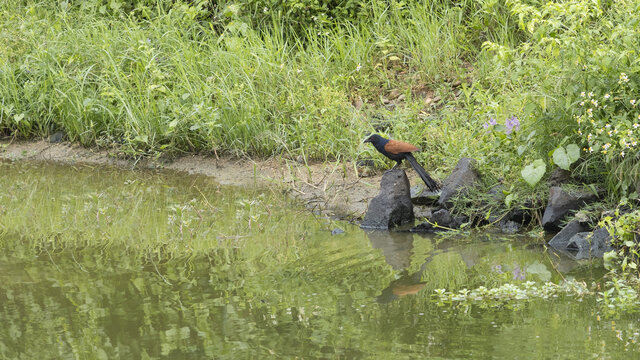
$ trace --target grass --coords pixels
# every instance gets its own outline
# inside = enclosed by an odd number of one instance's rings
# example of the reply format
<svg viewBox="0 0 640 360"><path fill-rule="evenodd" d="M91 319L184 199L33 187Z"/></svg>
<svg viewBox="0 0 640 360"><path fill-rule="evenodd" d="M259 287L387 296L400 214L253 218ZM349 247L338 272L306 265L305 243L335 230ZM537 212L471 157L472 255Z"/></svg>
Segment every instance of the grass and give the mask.
<svg viewBox="0 0 640 360"><path fill-rule="evenodd" d="M419 145L423 150L418 159L438 175L448 173L460 157L474 157L489 180L502 179L510 186L524 186L519 170L539 158L553 168L550 153L559 145L574 142L583 145L574 121L576 93L592 89L603 77L616 78L621 71L634 74L630 52L634 47L632 23L621 22L635 5L621 2L606 6L580 0L544 4L532 1L487 2L465 1L455 3L427 0L410 4L371 2L358 22L342 21L315 23L296 32L280 9L267 9L257 22L240 10L224 21L215 16L198 16L194 6L158 6L146 16L118 11L101 14L97 6L51 4L34 1L1 2L0 69L0 135L24 138L43 137L62 130L68 140L88 146L109 147L126 156L153 156L193 152L257 157L280 156L310 160L354 160L380 157L361 144L364 135L374 131ZM519 117L523 129L506 140L486 131L482 125L493 117L500 123L513 116ZM601 174L593 175L577 164L579 175L588 182L603 181ZM635 161L624 161L620 174L634 169ZM589 55L590 44L599 43L594 49L603 57ZM604 160L595 158L597 168Z"/></svg>
<svg viewBox="0 0 640 360"><path fill-rule="evenodd" d="M473 76L468 60L478 48L465 37L465 18L455 8L437 11L419 4L393 10L374 9L375 19L368 25L346 25L298 38L288 33L275 15L271 25L261 28L241 27L220 32L206 23L191 20L178 10L162 13L148 20L106 17L76 9L66 10L30 2L26 5L3 3L0 8L3 18L0 87L3 100L0 116L0 132L24 138L42 137L59 130L63 131L69 140L88 146L114 147L128 155L186 152L215 152L233 155L267 156L282 154L320 160L341 158L355 160L371 150L359 145L365 133L371 132L377 115L393 125L387 129L394 137L419 143L425 151L423 161L448 167L454 165L455 159L438 155L443 149L454 155L465 153L475 156L482 147L473 138L472 126L479 126L477 118L463 119L449 82ZM414 92L415 88L423 88L444 98L439 107L425 109L423 96ZM393 110L383 108L381 101L394 88L406 95ZM358 110L351 103L359 98L364 99L364 107Z"/></svg>

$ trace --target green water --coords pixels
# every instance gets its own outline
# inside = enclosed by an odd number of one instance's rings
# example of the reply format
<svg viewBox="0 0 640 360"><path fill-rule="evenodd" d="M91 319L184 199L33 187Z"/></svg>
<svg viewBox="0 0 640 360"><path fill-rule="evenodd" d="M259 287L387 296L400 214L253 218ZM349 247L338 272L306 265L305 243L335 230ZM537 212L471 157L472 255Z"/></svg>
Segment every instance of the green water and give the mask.
<svg viewBox="0 0 640 360"><path fill-rule="evenodd" d="M437 304L432 295L440 288L453 290L500 286L506 283L539 282L575 278L590 283L600 281L603 273L600 263L576 262L545 251L539 240L480 233L449 240L408 234L362 231L355 226L313 215L278 191L222 187L209 178L162 172L135 172L114 169L0 162L0 359L108 359L371 358L396 359L411 358L628 359L637 357L640 325L635 314L611 318L603 317L593 295L580 298L565 296L500 303ZM336 228L345 233L331 235Z"/></svg>

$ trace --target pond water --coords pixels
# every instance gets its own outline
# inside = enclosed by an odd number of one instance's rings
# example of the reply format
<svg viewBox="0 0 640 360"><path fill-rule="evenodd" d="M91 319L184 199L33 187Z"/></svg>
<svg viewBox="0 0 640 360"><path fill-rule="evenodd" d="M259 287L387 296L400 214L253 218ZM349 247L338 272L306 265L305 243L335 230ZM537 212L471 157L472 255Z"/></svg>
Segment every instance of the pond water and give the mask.
<svg viewBox="0 0 640 360"><path fill-rule="evenodd" d="M366 232L351 224L316 216L278 191L222 187L209 178L167 172L133 171L83 166L0 162L0 359L53 359L360 358L508 358L512 359L585 358L632 358L639 348L640 327L637 316L627 315L615 318L602 316L594 295L579 297L567 295L493 302L442 303L434 297L436 289L457 290L550 281L558 284L565 279L576 279L590 284L600 282L604 273L600 262L577 262L547 251L538 239L477 233L452 239L404 233Z"/></svg>

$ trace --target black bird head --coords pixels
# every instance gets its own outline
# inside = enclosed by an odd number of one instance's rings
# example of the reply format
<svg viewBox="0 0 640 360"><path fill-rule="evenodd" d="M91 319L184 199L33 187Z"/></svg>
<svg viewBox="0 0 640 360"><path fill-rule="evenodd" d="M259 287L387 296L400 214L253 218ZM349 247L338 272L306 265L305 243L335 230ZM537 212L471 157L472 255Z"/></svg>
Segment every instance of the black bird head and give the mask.
<svg viewBox="0 0 640 360"><path fill-rule="evenodd" d="M382 138L381 136L377 134L372 134L374 135L371 135L364 140L363 143L372 143L374 144L381 140Z"/></svg>

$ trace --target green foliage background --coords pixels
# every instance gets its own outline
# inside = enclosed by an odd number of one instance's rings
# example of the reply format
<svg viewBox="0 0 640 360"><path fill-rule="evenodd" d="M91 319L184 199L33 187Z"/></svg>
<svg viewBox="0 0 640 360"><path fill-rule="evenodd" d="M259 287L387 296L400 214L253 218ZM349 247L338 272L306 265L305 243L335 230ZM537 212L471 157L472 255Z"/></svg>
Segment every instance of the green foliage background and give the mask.
<svg viewBox="0 0 640 360"><path fill-rule="evenodd" d="M617 83L621 73L629 74L629 85L622 96L629 99L638 98L638 19L627 14L637 13L640 5L632 1L602 1L568 0L552 2L534 0L482 1L281 1L263 0L228 2L156 0L133 1L107 0L43 2L26 0L0 2L1 27L0 44L0 134L24 138L41 137L62 130L68 139L89 146L109 147L129 156L215 151L222 154L260 156L300 156L320 160L340 158L350 160L371 156L369 148L360 145L365 133L376 131L422 146L421 161L437 173L447 173L461 156L475 157L490 183L502 177L517 190L524 184L520 170L537 160L545 162L547 175L553 167L553 149L576 144L583 150L593 146L574 118L584 113L580 92L592 93L600 99ZM638 173L636 148L623 148L625 156L584 152L570 168L582 182L606 184L614 195L632 196ZM637 110L620 106L603 112L602 124L629 129ZM494 118L500 124L516 115L521 125L516 133L505 134L502 128L485 129L482 125Z"/></svg>

